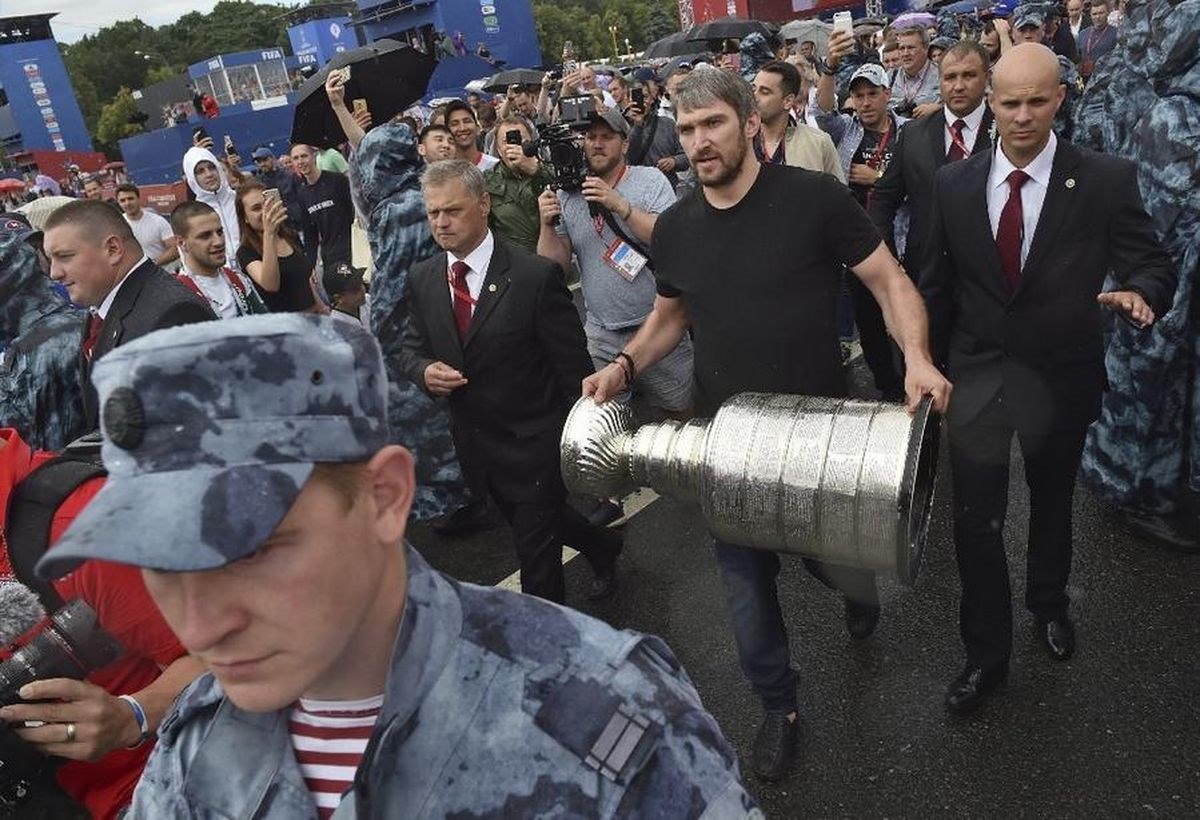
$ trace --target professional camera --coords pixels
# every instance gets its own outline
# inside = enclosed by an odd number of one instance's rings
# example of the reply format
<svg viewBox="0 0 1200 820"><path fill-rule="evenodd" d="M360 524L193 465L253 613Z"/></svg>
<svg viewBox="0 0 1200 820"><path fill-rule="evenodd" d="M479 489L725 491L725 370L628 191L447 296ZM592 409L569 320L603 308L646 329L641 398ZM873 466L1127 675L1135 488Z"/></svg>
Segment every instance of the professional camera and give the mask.
<svg viewBox="0 0 1200 820"><path fill-rule="evenodd" d="M90 672L114 662L124 651L119 643L99 626L96 613L85 601L75 600L58 610L39 632L0 664L0 707L20 702L19 690L31 681L55 678L84 679ZM0 818L19 816L26 818L41 816L68 816L62 811L68 797L61 793L53 779L53 767L41 753L21 739L6 724L0 723Z"/></svg>
<svg viewBox="0 0 1200 820"><path fill-rule="evenodd" d="M560 100L560 118L558 122L540 129L538 139L523 144L523 153L528 157L538 156L552 171L553 176L552 189L577 193L590 172L585 156L579 145L580 134L594 121L596 115L595 100L589 96L564 98Z"/></svg>
<svg viewBox="0 0 1200 820"><path fill-rule="evenodd" d="M895 106L893 110L896 115L902 117L911 119L914 115L916 106L916 102L908 102Z"/></svg>

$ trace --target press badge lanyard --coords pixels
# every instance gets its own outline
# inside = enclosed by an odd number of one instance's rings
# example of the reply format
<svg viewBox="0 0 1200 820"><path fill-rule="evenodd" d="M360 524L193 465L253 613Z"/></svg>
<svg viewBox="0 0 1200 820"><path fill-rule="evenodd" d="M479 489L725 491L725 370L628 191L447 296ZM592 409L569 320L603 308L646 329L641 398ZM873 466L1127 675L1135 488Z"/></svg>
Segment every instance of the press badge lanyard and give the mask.
<svg viewBox="0 0 1200 820"><path fill-rule="evenodd" d="M601 215L597 213L593 218L593 226L598 236L603 240L603 229L605 221ZM622 171L621 175L612 187L614 192L623 180L628 171L628 165L626 164Z"/></svg>

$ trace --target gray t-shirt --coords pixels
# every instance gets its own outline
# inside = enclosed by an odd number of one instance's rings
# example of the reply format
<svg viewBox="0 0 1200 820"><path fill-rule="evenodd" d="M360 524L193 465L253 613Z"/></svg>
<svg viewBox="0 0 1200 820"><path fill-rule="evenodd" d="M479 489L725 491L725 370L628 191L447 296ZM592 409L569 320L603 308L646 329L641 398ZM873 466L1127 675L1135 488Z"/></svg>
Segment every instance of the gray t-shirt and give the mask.
<svg viewBox="0 0 1200 820"><path fill-rule="evenodd" d="M558 195L563 213L557 232L568 238L578 259L581 284L588 321L610 330L624 329L640 325L651 311L656 293L654 274L645 268L630 282L603 259L610 246L619 238L607 224L593 219L582 194L559 191ZM665 175L654 167L627 166L625 173L616 186L616 190L640 210L655 214L661 213L674 204L676 197ZM631 228L614 214L613 219L630 238L637 239ZM650 243L639 243L647 254Z"/></svg>

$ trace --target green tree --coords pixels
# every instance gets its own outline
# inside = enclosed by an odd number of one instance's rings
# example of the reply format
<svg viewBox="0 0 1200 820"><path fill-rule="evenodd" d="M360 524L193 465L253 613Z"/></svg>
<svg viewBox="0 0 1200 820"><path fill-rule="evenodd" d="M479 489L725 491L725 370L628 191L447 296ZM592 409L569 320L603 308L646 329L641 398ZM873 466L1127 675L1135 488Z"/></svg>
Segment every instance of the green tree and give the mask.
<svg viewBox="0 0 1200 820"><path fill-rule="evenodd" d="M646 46L655 41L680 30L680 24L677 7L659 2L651 5L644 24L642 33L645 41L642 45Z"/></svg>
<svg viewBox="0 0 1200 820"><path fill-rule="evenodd" d="M96 138L106 151L112 153L117 146L119 139L141 132L143 127L130 121L138 110L129 88L121 87L111 101L101 109L96 129Z"/></svg>

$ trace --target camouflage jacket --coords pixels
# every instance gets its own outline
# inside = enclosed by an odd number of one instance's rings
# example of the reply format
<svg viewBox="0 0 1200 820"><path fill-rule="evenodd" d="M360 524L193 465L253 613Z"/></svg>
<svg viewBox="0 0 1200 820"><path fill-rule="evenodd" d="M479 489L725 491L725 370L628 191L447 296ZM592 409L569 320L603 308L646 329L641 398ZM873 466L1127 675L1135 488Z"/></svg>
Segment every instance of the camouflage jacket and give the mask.
<svg viewBox="0 0 1200 820"><path fill-rule="evenodd" d="M1200 76L1200 5L1154 0L1128 5L1115 49L1099 61L1074 112L1075 139L1079 144L1136 161L1143 202L1179 274L1172 307L1149 330L1140 331L1114 320L1106 357L1109 388L1104 395L1100 417L1089 431L1080 473L1082 482L1107 502L1161 515L1178 509L1180 490L1189 479L1193 489L1200 488L1200 382L1200 333L1196 324L1197 296L1194 289L1200 269L1200 188L1200 133L1194 125L1200 118L1200 103L1195 92Z"/></svg>
<svg viewBox="0 0 1200 820"><path fill-rule="evenodd" d="M35 252L23 241L12 239L0 244L0 426L15 427L25 441L37 449L58 450L87 431L80 378L80 354L86 321L86 311L71 305L58 294L40 268Z"/></svg>
<svg viewBox="0 0 1200 820"><path fill-rule="evenodd" d="M406 125L386 124L370 130L350 157L350 176L356 208L365 216L375 270L371 282L371 328L380 343L389 377L388 413L394 437L401 429L406 433L395 440L415 452L418 484L413 513L418 518L436 517L454 509L467 501L465 486L449 430L449 415L444 402L436 402L404 375L398 365L407 313L407 283L409 268L439 251L430 233L418 181L422 163L416 151L416 137Z"/></svg>
<svg viewBox="0 0 1200 820"><path fill-rule="evenodd" d="M408 593L382 709L354 782L335 818L537 817L757 818L763 816L739 783L737 759L669 649L657 638L614 629L577 612L528 596L455 582L430 568L415 550L408 548ZM206 674L185 692L159 730L159 739L135 794L132 818L214 817L311 819L317 813L291 748L286 711L257 714L242 712L225 699L216 681Z"/></svg>

